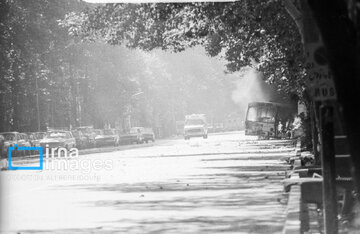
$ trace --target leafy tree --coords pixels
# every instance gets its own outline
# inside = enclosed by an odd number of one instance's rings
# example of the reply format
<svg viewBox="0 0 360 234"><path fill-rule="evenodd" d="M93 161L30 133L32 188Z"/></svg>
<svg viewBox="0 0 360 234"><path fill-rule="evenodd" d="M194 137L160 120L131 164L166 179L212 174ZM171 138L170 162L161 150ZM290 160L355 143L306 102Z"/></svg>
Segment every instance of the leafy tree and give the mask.
<svg viewBox="0 0 360 234"><path fill-rule="evenodd" d="M303 67L302 46L299 33L294 22L284 8L281 1L249 1L245 0L231 3L190 3L168 4L108 4L99 6L94 9L78 14L68 14L63 24L69 27L69 32L73 35L81 36L84 40L95 40L100 39L114 45L124 44L128 47L149 50L160 48L177 52L200 44L204 46L210 56L222 55L228 62L227 67L230 72L237 71L246 66L253 65L253 60L257 61L257 68L264 73L265 80L277 87L278 91L290 95L303 97L305 71Z"/></svg>
<svg viewBox="0 0 360 234"><path fill-rule="evenodd" d="M79 4L71 1L67 1L56 3L44 0L26 1L1 1L1 20L0 25L2 33L0 37L1 63L0 76L2 84L0 88L1 110L4 115L1 115L1 124L0 128L3 130L18 130L29 131L37 129L38 121L40 117L40 127L44 128L45 121L44 120L45 113L44 97L51 72L46 61L52 61L45 58L53 55L54 45L58 45L56 39L61 40L62 37L67 35L66 31L57 26L57 20L63 17L66 8L76 9Z"/></svg>

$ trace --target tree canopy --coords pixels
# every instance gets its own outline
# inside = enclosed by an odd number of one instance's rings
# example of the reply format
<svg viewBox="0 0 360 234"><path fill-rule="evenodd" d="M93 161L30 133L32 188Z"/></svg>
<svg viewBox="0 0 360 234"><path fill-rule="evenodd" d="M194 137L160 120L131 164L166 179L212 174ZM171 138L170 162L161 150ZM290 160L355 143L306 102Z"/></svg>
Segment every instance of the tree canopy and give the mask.
<svg viewBox="0 0 360 234"><path fill-rule="evenodd" d="M108 45L100 40L94 43L83 42L69 34L62 20L66 15L73 16L82 15L86 5L71 0L60 3L46 0L26 1L15 0L3 2L0 27L4 33L0 35L1 64L0 77L0 131L36 131L40 129L44 130L48 127L65 127L89 124L101 128L108 122L114 127L116 121L124 121L130 113L135 124L146 126L156 126L169 134L175 120L182 120L187 113L203 112L218 120L237 109L231 98L231 92L234 88L231 77L223 72L224 66L220 61L208 59L200 47L179 55L164 53L158 50L148 53L140 50ZM133 93L141 92L145 94L132 98Z"/></svg>
<svg viewBox="0 0 360 234"><path fill-rule="evenodd" d="M228 61L227 68L231 73L247 66L254 66L263 73L267 82L276 86L277 90L287 95L302 97L304 89L304 82L305 70L303 66L304 60L300 35L293 19L289 16L280 0L254 1L244 0L227 3L185 3L127 4L111 4L101 5L78 14L68 14L63 22L69 29L71 35L79 36L84 40L101 40L113 45L123 44L131 48L140 48L144 50L152 50L156 48L178 52L190 47L201 45L205 47L207 52L210 56L220 55Z"/></svg>

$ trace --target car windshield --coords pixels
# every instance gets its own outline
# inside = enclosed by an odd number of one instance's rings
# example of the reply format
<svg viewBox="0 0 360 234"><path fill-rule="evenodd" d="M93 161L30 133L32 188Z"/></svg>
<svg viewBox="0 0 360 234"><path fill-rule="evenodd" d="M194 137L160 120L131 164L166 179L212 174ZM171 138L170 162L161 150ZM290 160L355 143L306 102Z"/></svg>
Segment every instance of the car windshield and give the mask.
<svg viewBox="0 0 360 234"><path fill-rule="evenodd" d="M201 119L188 119L185 121L185 125L203 125L204 123L205 122Z"/></svg>
<svg viewBox="0 0 360 234"><path fill-rule="evenodd" d="M100 130L94 130L95 134L98 135L103 135L102 131Z"/></svg>
<svg viewBox="0 0 360 234"><path fill-rule="evenodd" d="M66 133L64 132L49 132L48 134L47 132L46 138L66 138Z"/></svg>
<svg viewBox="0 0 360 234"><path fill-rule="evenodd" d="M131 128L130 131L131 134L140 133L141 131L141 129L139 128Z"/></svg>
<svg viewBox="0 0 360 234"><path fill-rule="evenodd" d="M0 134L4 137L5 141L11 141L15 140L16 137L15 134L11 133L7 133L3 134Z"/></svg>
<svg viewBox="0 0 360 234"><path fill-rule="evenodd" d="M46 133L37 133L36 136L37 139L43 139L46 135Z"/></svg>
<svg viewBox="0 0 360 234"><path fill-rule="evenodd" d="M106 130L104 130L104 135L114 135L114 132L112 130L108 129Z"/></svg>

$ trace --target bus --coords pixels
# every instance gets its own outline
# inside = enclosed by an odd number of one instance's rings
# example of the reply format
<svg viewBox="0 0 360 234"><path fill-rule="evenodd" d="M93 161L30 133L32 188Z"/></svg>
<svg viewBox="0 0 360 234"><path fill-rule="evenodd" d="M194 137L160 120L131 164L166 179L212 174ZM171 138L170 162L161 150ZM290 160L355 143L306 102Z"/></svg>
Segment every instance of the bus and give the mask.
<svg viewBox="0 0 360 234"><path fill-rule="evenodd" d="M267 139L272 138L280 138L287 130L293 120L293 118L296 113L296 109L290 105L286 104L271 102L250 102L248 106L245 123L245 135L251 135L256 136Z"/></svg>

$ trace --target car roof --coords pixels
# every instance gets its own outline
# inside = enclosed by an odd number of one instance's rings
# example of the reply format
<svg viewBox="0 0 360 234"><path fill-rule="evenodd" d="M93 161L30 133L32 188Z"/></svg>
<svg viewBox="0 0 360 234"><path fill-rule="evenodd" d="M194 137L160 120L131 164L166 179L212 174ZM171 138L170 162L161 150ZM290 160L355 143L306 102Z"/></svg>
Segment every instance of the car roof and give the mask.
<svg viewBox="0 0 360 234"><path fill-rule="evenodd" d="M19 132L1 132L0 134L19 134Z"/></svg>
<svg viewBox="0 0 360 234"><path fill-rule="evenodd" d="M50 130L52 131L48 131L48 133L57 132L68 133L71 131L59 130Z"/></svg>

